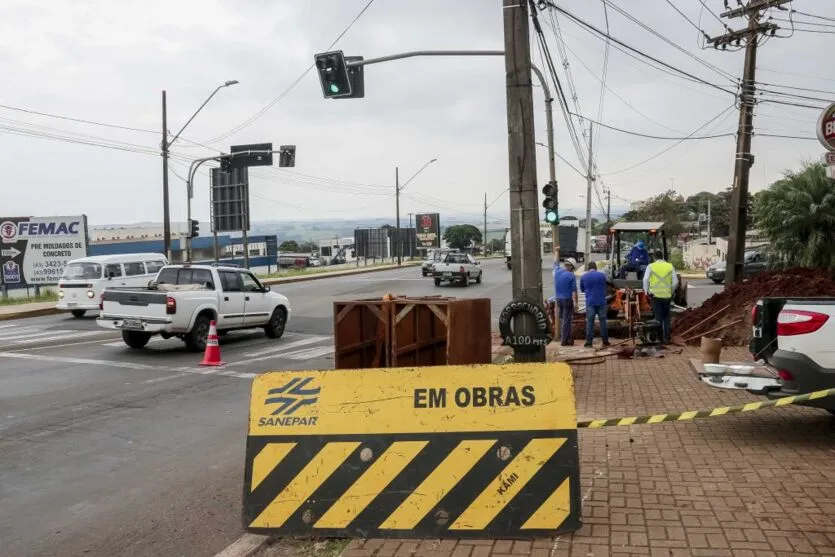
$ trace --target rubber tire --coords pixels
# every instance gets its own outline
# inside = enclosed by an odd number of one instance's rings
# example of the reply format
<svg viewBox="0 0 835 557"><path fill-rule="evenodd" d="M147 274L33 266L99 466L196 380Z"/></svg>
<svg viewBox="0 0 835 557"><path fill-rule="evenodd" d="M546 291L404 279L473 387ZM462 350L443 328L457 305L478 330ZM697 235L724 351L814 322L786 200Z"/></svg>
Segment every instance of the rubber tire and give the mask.
<svg viewBox="0 0 835 557"><path fill-rule="evenodd" d="M277 307L272 314L268 323L264 328L265 333L268 338L275 339L281 338L284 334L287 320L287 314L285 309L281 307Z"/></svg>
<svg viewBox="0 0 835 557"><path fill-rule="evenodd" d="M194 352L201 352L205 351L208 333L210 326L210 319L204 315L200 315L196 319L192 328L183 338L183 339L188 350Z"/></svg>
<svg viewBox="0 0 835 557"><path fill-rule="evenodd" d="M477 276L476 281L477 284L481 284L482 280L482 276L483 272L482 272Z"/></svg>
<svg viewBox="0 0 835 557"><path fill-rule="evenodd" d="M725 281L724 280L714 279L712 279L715 284L721 284Z"/></svg>
<svg viewBox="0 0 835 557"><path fill-rule="evenodd" d="M77 318L81 318L86 314L86 310L72 310L71 313L73 317Z"/></svg>
<svg viewBox="0 0 835 557"><path fill-rule="evenodd" d="M437 278L435 278L434 281L435 286L440 286L441 284L441 279Z"/></svg>
<svg viewBox="0 0 835 557"><path fill-rule="evenodd" d="M463 280L463 282L462 286L467 287L471 286L470 285L470 278L468 274L467 274Z"/></svg>
<svg viewBox="0 0 835 557"><path fill-rule="evenodd" d="M141 349L145 347L151 338L151 334L137 331L122 331L122 338L126 345L133 349Z"/></svg>

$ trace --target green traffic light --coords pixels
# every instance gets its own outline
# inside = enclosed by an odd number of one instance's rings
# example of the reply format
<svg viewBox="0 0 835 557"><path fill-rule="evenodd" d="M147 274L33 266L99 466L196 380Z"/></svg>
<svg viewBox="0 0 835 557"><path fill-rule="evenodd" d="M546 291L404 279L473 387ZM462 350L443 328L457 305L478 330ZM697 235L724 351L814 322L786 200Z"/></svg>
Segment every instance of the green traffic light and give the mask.
<svg viewBox="0 0 835 557"><path fill-rule="evenodd" d="M558 216L556 212L552 211L546 211L545 216L545 220L549 223L553 223L551 224L558 222Z"/></svg>
<svg viewBox="0 0 835 557"><path fill-rule="evenodd" d="M330 92L335 94L340 92L340 89L338 85L334 83L329 84L329 88Z"/></svg>

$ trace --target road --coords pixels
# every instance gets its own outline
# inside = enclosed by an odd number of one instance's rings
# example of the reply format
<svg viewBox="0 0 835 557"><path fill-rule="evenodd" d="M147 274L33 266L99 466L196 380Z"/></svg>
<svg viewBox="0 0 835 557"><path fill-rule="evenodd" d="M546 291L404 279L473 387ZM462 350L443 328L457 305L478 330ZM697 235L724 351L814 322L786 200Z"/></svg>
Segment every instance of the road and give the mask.
<svg viewBox="0 0 835 557"><path fill-rule="evenodd" d="M0 509L0 542L5 554L18 556L69 555L142 557L164 555L213 556L241 535L240 511L250 378L269 370L331 368L333 364L333 301L381 297L387 293L412 296L435 295L491 298L494 327L500 310L511 299L510 274L501 260L483 261L484 282L470 287L436 286L415 267L354 276L316 280L273 287L290 298L294 314L284 338L269 341L261 332L232 332L221 340L222 357L228 365L218 368L199 368L200 355L187 352L179 340L154 339L143 352L127 349L118 334L97 328L93 316L78 320L64 315L0 322L0 483L4 505ZM545 292L553 292L550 264L542 270ZM698 285L690 294L704 290Z"/></svg>

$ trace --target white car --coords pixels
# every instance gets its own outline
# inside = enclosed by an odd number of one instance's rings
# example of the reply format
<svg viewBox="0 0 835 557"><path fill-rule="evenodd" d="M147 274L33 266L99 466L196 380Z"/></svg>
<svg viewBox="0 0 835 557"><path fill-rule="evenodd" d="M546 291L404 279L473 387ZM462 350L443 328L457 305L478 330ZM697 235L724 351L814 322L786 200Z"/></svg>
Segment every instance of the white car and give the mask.
<svg viewBox="0 0 835 557"><path fill-rule="evenodd" d="M97 324L104 328L120 330L125 343L132 348L142 349L152 336L159 334L164 338L179 337L191 351L203 351L205 347L211 321L215 321L219 335L231 330L263 328L269 338L281 338L291 315L290 302L285 296L271 291L270 286L264 285L247 269L219 266L182 264L163 267L154 281L145 288L106 288L102 294Z"/></svg>
<svg viewBox="0 0 835 557"><path fill-rule="evenodd" d="M483 271L479 263L472 255L464 253L450 253L445 256L442 261L433 264L431 273L436 286L440 286L442 282L460 283L464 286L469 286L471 280L475 280L476 283L481 284Z"/></svg>

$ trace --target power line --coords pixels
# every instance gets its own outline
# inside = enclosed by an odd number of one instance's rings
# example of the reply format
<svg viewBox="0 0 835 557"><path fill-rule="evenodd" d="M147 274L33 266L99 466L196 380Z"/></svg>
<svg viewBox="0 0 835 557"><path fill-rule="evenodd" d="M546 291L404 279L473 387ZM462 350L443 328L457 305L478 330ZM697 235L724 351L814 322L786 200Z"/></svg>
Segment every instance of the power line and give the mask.
<svg viewBox="0 0 835 557"><path fill-rule="evenodd" d="M730 30L730 29L727 25L711 8L707 6L704 0L698 0L700 3L725 29Z"/></svg>
<svg viewBox="0 0 835 557"><path fill-rule="evenodd" d="M804 16L823 20L835 22L835 18L831 18L814 14L811 14L793 9L791 9L791 13L796 13Z"/></svg>
<svg viewBox="0 0 835 557"><path fill-rule="evenodd" d="M603 37L607 37L613 42L661 65L692 80L727 93L735 95L735 93L726 89L719 85L710 82L696 76L660 60L636 48L629 45L580 18L558 6L549 0L543 0L543 4L565 15L582 26Z"/></svg>
<svg viewBox="0 0 835 557"><path fill-rule="evenodd" d="M157 134L161 132L147 129L126 126L106 123L95 121L48 113L20 107L0 104L0 108L8 110L21 112L40 116L47 117L80 123L130 131Z"/></svg>
<svg viewBox="0 0 835 557"><path fill-rule="evenodd" d="M597 125L619 132L645 138L661 140L693 140L712 139L724 137L732 137L736 135L733 132L709 135L695 136L691 134L684 136L677 136L673 137L669 136L659 136L637 132L620 128L594 120L589 119L587 120Z"/></svg>
<svg viewBox="0 0 835 557"><path fill-rule="evenodd" d="M314 68L315 64L311 64L300 74L298 78L294 81L276 97L265 106L248 119L243 122L232 129L206 142L212 144L219 142L244 129L256 121L293 90L298 83ZM330 50L352 27L372 5L375 0L369 0L343 31L333 40L326 50Z"/></svg>
<svg viewBox="0 0 835 557"><path fill-rule="evenodd" d="M656 154L640 162L625 168L610 173L602 174L605 176L610 176L630 171L651 161L671 150L683 142L687 138L676 141L677 142ZM727 117L731 113L729 112L737 106L733 103L711 119L694 130L689 136L692 136L723 116Z"/></svg>
<svg viewBox="0 0 835 557"><path fill-rule="evenodd" d="M667 4L668 4L692 26L701 34L702 34L705 39L709 38L706 32L702 30L700 26L695 23L686 15L670 0L666 0Z"/></svg>

